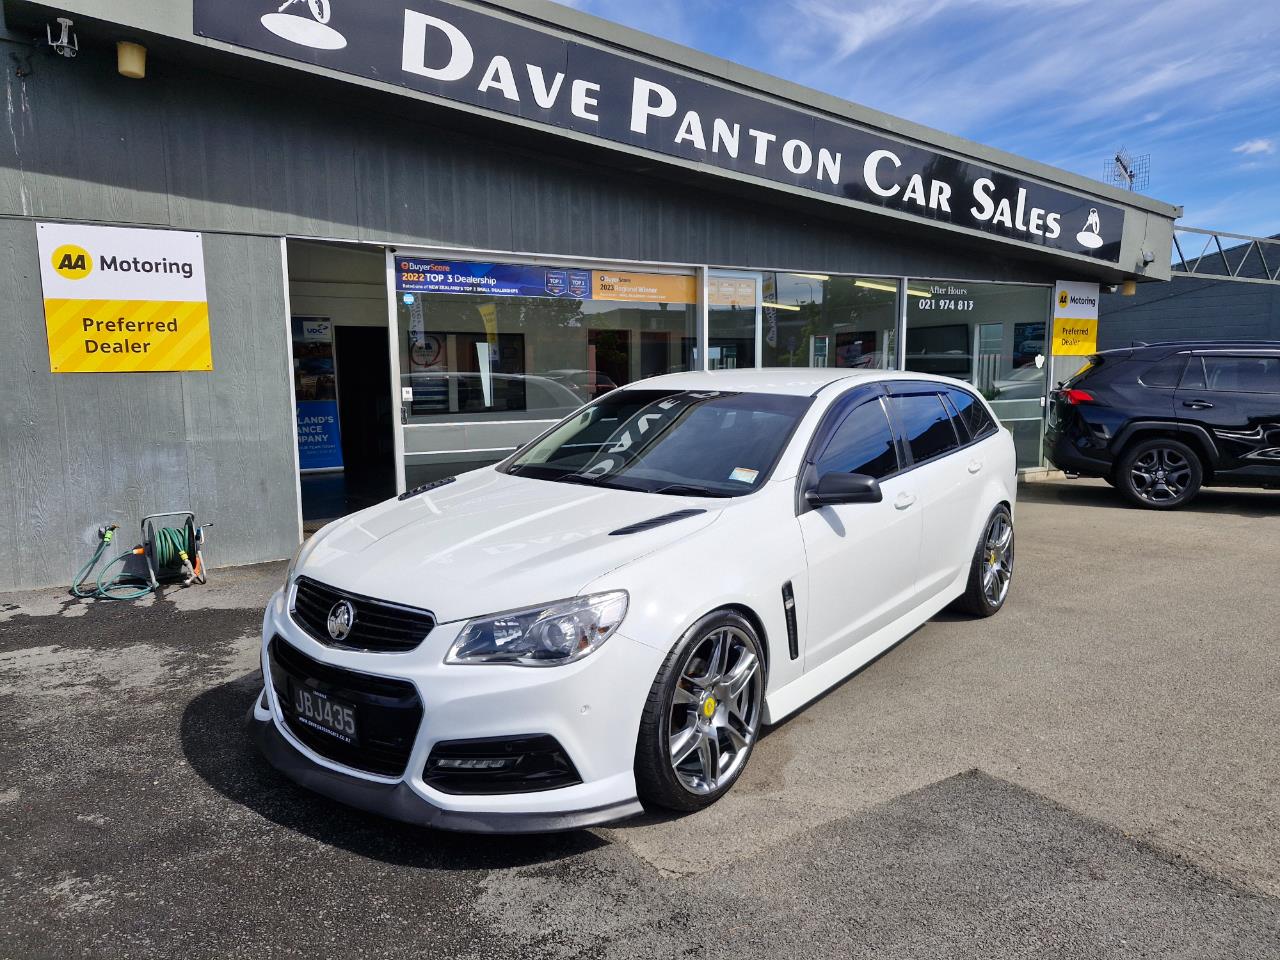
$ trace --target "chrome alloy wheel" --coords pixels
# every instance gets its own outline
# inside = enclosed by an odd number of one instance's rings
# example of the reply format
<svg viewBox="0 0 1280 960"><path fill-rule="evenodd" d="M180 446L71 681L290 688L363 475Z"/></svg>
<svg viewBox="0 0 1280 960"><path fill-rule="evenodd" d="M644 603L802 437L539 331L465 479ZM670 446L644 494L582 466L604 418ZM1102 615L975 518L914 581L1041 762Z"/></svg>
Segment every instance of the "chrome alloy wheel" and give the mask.
<svg viewBox="0 0 1280 960"><path fill-rule="evenodd" d="M1002 511L996 513L990 520L985 531L983 543L982 587L985 598L994 607L1000 606L1007 593L1011 579L1014 556L1013 549L1013 527L1008 515Z"/></svg>
<svg viewBox="0 0 1280 960"><path fill-rule="evenodd" d="M755 647L745 633L734 627L716 627L690 648L674 689L670 710L669 760L680 784L691 793L705 795L735 776L745 762L758 732L763 698L763 673Z"/></svg>
<svg viewBox="0 0 1280 960"><path fill-rule="evenodd" d="M1130 471L1132 486L1138 497L1151 503L1166 503L1176 500L1184 493L1192 478L1192 468L1186 458L1176 450L1163 447L1155 447L1146 451L1133 462Z"/></svg>

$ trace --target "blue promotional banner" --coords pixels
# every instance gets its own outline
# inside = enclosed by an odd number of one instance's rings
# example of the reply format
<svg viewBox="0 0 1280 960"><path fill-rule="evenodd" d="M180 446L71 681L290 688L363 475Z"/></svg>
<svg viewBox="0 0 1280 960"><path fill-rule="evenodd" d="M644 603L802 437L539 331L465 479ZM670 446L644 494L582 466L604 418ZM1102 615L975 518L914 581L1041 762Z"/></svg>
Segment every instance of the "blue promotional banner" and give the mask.
<svg viewBox="0 0 1280 960"><path fill-rule="evenodd" d="M477 294L495 297L531 297L585 300L592 299L592 271L520 264L502 264L402 257L397 257L397 290L403 293Z"/></svg>
<svg viewBox="0 0 1280 960"><path fill-rule="evenodd" d="M303 470L339 468L343 466L341 441L337 402L333 400L297 401L297 415L299 454L299 468Z"/></svg>

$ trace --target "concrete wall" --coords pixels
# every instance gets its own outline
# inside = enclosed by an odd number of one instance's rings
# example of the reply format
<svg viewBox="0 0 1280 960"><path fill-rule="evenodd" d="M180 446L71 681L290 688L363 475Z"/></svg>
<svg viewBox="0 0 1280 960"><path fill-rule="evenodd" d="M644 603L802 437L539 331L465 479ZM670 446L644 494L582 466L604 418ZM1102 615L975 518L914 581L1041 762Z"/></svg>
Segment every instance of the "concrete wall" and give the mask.
<svg viewBox="0 0 1280 960"><path fill-rule="evenodd" d="M138 542L137 522L147 513L190 506L202 521L213 521L207 555L211 565L241 563L289 555L297 541L300 520L293 482L294 460L280 242L270 238L206 234L204 240L211 316L215 317L212 373L56 374L49 372L34 225L31 221L0 219L0 329L5 347L0 353L0 590L65 583L94 547L99 523L119 522L121 549Z"/></svg>

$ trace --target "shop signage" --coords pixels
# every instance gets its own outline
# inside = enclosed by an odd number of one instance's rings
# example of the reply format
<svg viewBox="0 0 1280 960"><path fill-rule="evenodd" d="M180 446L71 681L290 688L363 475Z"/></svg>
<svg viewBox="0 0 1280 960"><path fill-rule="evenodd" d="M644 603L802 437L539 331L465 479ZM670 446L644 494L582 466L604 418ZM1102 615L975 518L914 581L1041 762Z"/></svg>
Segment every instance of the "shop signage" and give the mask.
<svg viewBox="0 0 1280 960"><path fill-rule="evenodd" d="M749 278L717 277L712 276L707 281L709 305L714 306L753 310L756 305L756 285L754 280Z"/></svg>
<svg viewBox="0 0 1280 960"><path fill-rule="evenodd" d="M696 303L696 285L692 275L640 273L628 271L603 271L505 263L484 263L396 256L397 290L414 295L422 293L483 295L489 297L521 297L662 303Z"/></svg>
<svg viewBox="0 0 1280 960"><path fill-rule="evenodd" d="M1057 356L1085 356L1097 352L1098 311L1100 291L1097 283L1061 281L1056 284L1054 296L1053 354Z"/></svg>
<svg viewBox="0 0 1280 960"><path fill-rule="evenodd" d="M213 369L201 234L176 231L39 222L37 236L51 372L64 373L179 371L207 371Z"/></svg>
<svg viewBox="0 0 1280 960"><path fill-rule="evenodd" d="M694 277L689 275L657 274L614 271L592 271L592 298L597 300L657 303L697 303L697 293Z"/></svg>
<svg viewBox="0 0 1280 960"><path fill-rule="evenodd" d="M333 342L332 321L323 317L295 316L291 320L299 465L300 470L335 470L343 467L339 417L336 395L336 377Z"/></svg>
<svg viewBox="0 0 1280 960"><path fill-rule="evenodd" d="M627 55L560 38L532 27L439 0L285 0L194 0L194 29L198 35L469 104L543 124L839 198L860 201L920 219L943 222L1110 262L1118 262L1124 215L1120 208L811 112L665 69Z"/></svg>

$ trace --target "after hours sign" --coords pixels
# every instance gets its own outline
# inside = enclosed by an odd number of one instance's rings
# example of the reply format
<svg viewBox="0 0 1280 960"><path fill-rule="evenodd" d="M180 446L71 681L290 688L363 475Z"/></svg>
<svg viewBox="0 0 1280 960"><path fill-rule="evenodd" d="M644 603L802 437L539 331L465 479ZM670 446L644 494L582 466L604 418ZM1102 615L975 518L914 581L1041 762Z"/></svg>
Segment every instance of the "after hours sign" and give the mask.
<svg viewBox="0 0 1280 960"><path fill-rule="evenodd" d="M40 222L37 232L51 372L65 373L208 371L213 369L201 234L187 232Z"/></svg>

